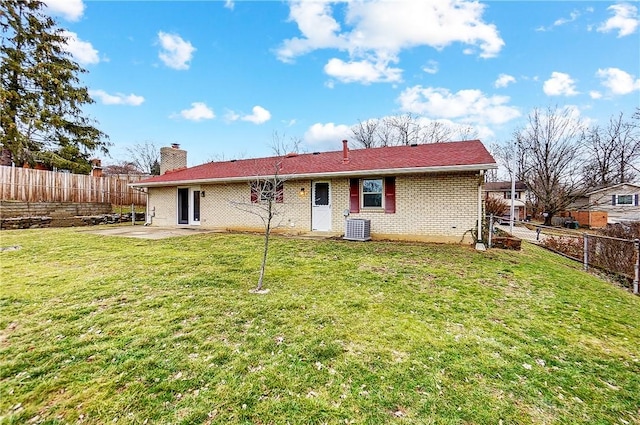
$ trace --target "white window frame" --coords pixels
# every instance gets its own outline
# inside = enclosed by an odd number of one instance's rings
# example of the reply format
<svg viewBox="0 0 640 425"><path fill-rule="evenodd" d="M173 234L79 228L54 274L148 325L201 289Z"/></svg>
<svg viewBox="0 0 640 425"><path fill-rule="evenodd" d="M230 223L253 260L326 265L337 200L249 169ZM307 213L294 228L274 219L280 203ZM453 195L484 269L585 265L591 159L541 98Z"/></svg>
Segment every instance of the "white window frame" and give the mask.
<svg viewBox="0 0 640 425"><path fill-rule="evenodd" d="M616 194L616 205L619 206L634 206L634 195L632 194ZM628 197L630 202L620 202L620 197Z"/></svg>
<svg viewBox="0 0 640 425"><path fill-rule="evenodd" d="M511 191L505 191L504 194L504 199L510 200L511 198ZM514 193L514 200L518 200L521 199L520 192L516 191Z"/></svg>
<svg viewBox="0 0 640 425"><path fill-rule="evenodd" d="M385 179L382 177L374 177L370 178L362 178L360 181L360 193L361 209L368 210L384 210L385 206ZM364 201L365 199L365 194L377 194L380 193L381 201L381 206L366 206ZM365 181L378 180L381 182L381 192L364 192Z"/></svg>

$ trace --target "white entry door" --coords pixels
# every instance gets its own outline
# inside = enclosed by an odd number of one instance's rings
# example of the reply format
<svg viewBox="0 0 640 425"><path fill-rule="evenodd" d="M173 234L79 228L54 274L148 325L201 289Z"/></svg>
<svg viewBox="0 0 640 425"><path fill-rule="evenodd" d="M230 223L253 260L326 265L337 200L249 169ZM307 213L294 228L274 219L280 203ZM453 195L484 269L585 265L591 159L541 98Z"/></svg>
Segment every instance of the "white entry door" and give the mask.
<svg viewBox="0 0 640 425"><path fill-rule="evenodd" d="M313 182L312 189L312 230L317 231L331 231L331 188L329 182Z"/></svg>

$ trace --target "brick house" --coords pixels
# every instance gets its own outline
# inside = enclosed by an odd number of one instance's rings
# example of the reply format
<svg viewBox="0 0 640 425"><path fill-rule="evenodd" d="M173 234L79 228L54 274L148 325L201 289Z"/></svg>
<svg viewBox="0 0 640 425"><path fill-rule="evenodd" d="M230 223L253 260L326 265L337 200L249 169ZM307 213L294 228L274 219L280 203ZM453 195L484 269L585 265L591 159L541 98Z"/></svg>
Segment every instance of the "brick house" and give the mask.
<svg viewBox="0 0 640 425"><path fill-rule="evenodd" d="M494 159L479 140L419 145L350 150L345 139L341 151L301 154L293 153L278 157L211 162L186 169L186 152L177 146L161 149L162 175L131 184L148 190L148 208L150 223L155 226L197 226L226 230L263 230L260 218L234 206L238 201L247 204L260 202L253 190L257 182L270 180L277 164L279 177L284 180L276 202L282 205L281 227L277 230L290 233L326 232L338 235L345 233L345 219L370 219L372 238L419 240L445 242L472 242L471 230L475 230L482 215L482 199L485 170L498 168Z"/></svg>

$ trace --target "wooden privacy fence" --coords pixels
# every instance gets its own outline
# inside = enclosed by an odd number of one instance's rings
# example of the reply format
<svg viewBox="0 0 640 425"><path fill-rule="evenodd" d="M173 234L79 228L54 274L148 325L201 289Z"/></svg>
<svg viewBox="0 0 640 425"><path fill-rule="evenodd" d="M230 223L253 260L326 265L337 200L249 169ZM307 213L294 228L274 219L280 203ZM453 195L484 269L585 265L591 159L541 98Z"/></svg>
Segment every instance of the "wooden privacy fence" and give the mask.
<svg viewBox="0 0 640 425"><path fill-rule="evenodd" d="M91 202L110 203L116 205L146 205L146 194L138 190L129 187L128 184L140 180L146 176L125 175L93 177L93 176L6 166L0 166L0 200L12 200L26 202Z"/></svg>

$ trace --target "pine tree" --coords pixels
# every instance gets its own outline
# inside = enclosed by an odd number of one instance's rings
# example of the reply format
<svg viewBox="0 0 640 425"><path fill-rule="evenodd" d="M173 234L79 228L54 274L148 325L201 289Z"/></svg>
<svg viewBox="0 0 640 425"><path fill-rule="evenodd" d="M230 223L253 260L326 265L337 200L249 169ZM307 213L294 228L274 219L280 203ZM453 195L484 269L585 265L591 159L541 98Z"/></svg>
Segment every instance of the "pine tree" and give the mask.
<svg viewBox="0 0 640 425"><path fill-rule="evenodd" d="M92 125L94 121L82 115L82 105L93 103L86 87L81 86L78 75L87 71L76 63L64 49L66 38L63 31L53 19L43 14L44 3L38 0L0 0L0 25L1 35L0 58L0 102L2 110L0 116L0 146L4 152L9 152L14 163L18 165L31 164L40 161L48 165L71 170L75 172L87 172L91 169L88 160L91 154L97 151L107 154L107 136Z"/></svg>

